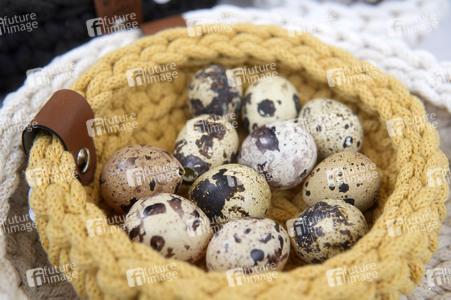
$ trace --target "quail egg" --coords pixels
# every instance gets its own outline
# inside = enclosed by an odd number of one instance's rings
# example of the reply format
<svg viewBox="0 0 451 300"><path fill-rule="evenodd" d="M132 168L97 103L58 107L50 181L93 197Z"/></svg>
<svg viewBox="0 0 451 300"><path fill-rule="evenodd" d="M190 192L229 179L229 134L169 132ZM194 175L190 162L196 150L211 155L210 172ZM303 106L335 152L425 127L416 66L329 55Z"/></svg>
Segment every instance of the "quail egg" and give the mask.
<svg viewBox="0 0 451 300"><path fill-rule="evenodd" d="M255 268L262 271L280 271L284 268L289 256L290 246L289 237L285 229L276 222L272 220L264 218L247 218L238 219L225 224L221 230L215 233L208 247L206 256L207 268L211 271L223 271L238 268L242 268L244 274L255 274ZM272 268L267 270L263 267Z"/></svg>
<svg viewBox="0 0 451 300"><path fill-rule="evenodd" d="M354 114L350 108L344 104L332 99L315 99L306 103L300 112L298 122L302 126L311 134L315 141L318 151L318 162L333 154L346 150L353 151L359 151L363 142L364 132L358 116Z"/></svg>
<svg viewBox="0 0 451 300"><path fill-rule="evenodd" d="M381 182L376 164L368 157L358 152L345 151L331 155L315 167L303 184L302 189L302 198L305 203L310 206L324 199L333 199L342 200L359 208L362 212L374 205Z"/></svg>
<svg viewBox="0 0 451 300"><path fill-rule="evenodd" d="M165 150L154 146L146 145L131 145L120 149L111 156L105 163L102 169L100 177L101 192L104 199L115 211L122 213L127 213L131 206L140 198L162 192L177 192L181 185L183 180L183 176L185 172L182 166L175 157Z"/></svg>
<svg viewBox="0 0 451 300"><path fill-rule="evenodd" d="M239 137L233 123L221 117L204 114L188 121L177 137L174 149L174 155L180 162L183 166L185 170L184 180L188 182L192 182L199 176L211 168L224 164L236 162L239 146Z"/></svg>
<svg viewBox="0 0 451 300"><path fill-rule="evenodd" d="M307 209L296 219L287 221L287 228L295 253L303 260L309 263L319 263L323 262L329 258L351 248L354 244L368 232L368 225L361 211L355 207L341 200L329 200L320 201Z"/></svg>
<svg viewBox="0 0 451 300"><path fill-rule="evenodd" d="M188 194L190 200L203 210L213 223L222 223L234 219L248 216L255 217L261 217L265 216L270 206L271 198L271 191L264 177L260 174L249 167L237 164L227 164L212 169L200 176L193 184L190 189Z"/></svg>
<svg viewBox="0 0 451 300"><path fill-rule="evenodd" d="M274 77L274 78L257 81L251 85L246 89L242 111L243 115L243 123L246 129L250 132L267 123L272 121L293 119L297 117L300 111L300 102L296 88L286 79L281 77Z"/></svg>
<svg viewBox="0 0 451 300"><path fill-rule="evenodd" d="M223 116L228 115L233 113L237 115L241 109L242 87L239 85L230 85L227 77L225 68L217 65L210 65L197 71L191 80L188 91L188 107L190 112L193 117L205 114L211 114Z"/></svg>
<svg viewBox="0 0 451 300"><path fill-rule="evenodd" d="M126 216L124 223L125 230L132 241L138 241L151 247L166 257L191 262L195 262L204 256L209 242L213 234L210 227L210 223L206 215L190 201L178 195L165 193L162 193L151 196L147 196L140 199L135 203Z"/></svg>
<svg viewBox="0 0 451 300"><path fill-rule="evenodd" d="M251 132L249 136L243 141L238 158L238 163L249 166L258 172L263 174L272 188L285 189L291 188L299 184L308 174L316 163L317 151L315 143L311 135L305 130L294 122L278 120L266 124Z"/></svg>

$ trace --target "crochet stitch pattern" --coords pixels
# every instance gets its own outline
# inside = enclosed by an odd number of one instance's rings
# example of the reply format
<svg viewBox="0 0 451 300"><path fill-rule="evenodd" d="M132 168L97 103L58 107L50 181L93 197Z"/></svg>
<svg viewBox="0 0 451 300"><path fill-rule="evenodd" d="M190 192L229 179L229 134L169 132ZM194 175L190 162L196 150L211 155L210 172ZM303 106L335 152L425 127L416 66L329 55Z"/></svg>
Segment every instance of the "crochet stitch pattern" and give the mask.
<svg viewBox="0 0 451 300"><path fill-rule="evenodd" d="M423 277L423 265L428 262L438 245L437 234L440 228L389 237L386 224L388 220L430 215L439 223L446 215L444 203L449 193L447 185L428 186L427 171L449 165L446 158L439 148L438 134L430 123L420 124L418 130L407 131L401 136L389 137L385 122L397 118L410 119L425 115L424 105L396 79L375 69L377 75L371 80L328 87L326 71L330 69L365 65L345 51L326 45L308 34L291 37L280 27L238 24L234 30L189 37L186 29L170 29L142 39L108 54L77 79L71 88L86 98L93 108L96 117L105 117L136 112L139 126L132 134L125 132L96 136L94 140L99 161L93 183L84 187L69 171L74 168L74 160L56 137L41 135L36 139L30 154L28 169L57 167L71 180L50 182L33 187L30 197L30 205L36 215L36 225L43 245L53 265L76 264L80 275L71 282L81 297L93 299L126 299L137 297L144 299L161 299L246 298L267 299L272 298L291 299L301 294L306 299L350 299L363 298L394 299L413 290ZM115 230L109 234L89 237L86 224L89 219L102 218L111 213L101 199L99 181L101 167L110 155L125 145L140 143L150 144L172 151L177 134L189 117L186 105L186 93L189 80L196 70L210 63L221 64L227 68L272 63L277 65L279 74L289 79L297 87L302 104L314 98L331 97L348 104L359 116L365 131L365 139L361 150L376 163L382 179L377 208L365 214L372 229L353 248L318 265L300 266L292 255L285 269L275 280L234 287L228 286L225 272L206 272L201 268L184 262L167 259L146 245L131 242L125 232ZM179 77L171 82L161 82L135 88L128 86L126 71L135 68L151 68L156 65L175 63ZM145 266L164 265L175 262L178 278L174 280L132 287L127 282L126 274L128 270ZM286 220L294 217L305 207L299 199L299 188L273 192L271 209L268 216L284 226ZM328 286L326 274L327 270L376 263L378 277L374 280L333 287Z"/></svg>

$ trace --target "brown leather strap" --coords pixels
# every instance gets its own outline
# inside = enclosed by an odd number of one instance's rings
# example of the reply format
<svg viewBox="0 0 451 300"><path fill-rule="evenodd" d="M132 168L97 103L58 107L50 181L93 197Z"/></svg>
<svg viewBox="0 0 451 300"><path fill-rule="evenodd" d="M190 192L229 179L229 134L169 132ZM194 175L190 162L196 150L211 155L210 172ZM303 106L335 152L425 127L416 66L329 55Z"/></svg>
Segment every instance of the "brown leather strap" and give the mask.
<svg viewBox="0 0 451 300"><path fill-rule="evenodd" d="M122 24L121 28L125 28L129 29L138 27L142 22L142 0L94 0L95 7L97 15L100 19L100 25L102 25L103 30L102 34L109 33L118 30L113 30L111 26Z"/></svg>
<svg viewBox="0 0 451 300"><path fill-rule="evenodd" d="M37 134L40 130L44 130L54 134L60 139L65 149L72 154L77 165L76 169L80 180L83 185L87 185L93 181L97 160L93 139L92 127L88 127L95 121L93 112L88 102L79 94L71 90L60 90L55 92L22 133L22 141L25 152L28 155Z"/></svg>
<svg viewBox="0 0 451 300"><path fill-rule="evenodd" d="M94 114L88 102L79 94L71 90L58 90L52 96L27 127L22 134L22 141L25 152L28 155L34 140L39 130L45 130L59 137L66 150L70 152L73 156L77 166L77 172L80 180L83 185L88 185L93 181L97 160L93 139L91 138L96 134L93 132L95 123ZM116 15L119 16L132 12L138 12L141 21L141 0L136 0L130 1L124 6L122 2L117 0L109 1L105 1L95 0L96 6L99 17ZM147 35L153 34L161 30L174 27L185 27L186 23L181 14L171 17L147 23L141 26L144 33Z"/></svg>
<svg viewBox="0 0 451 300"><path fill-rule="evenodd" d="M181 15L177 15L170 17L150 22L141 25L141 28L145 35L150 35L162 30L174 27L186 27L186 23L184 19L183 19Z"/></svg>
<svg viewBox="0 0 451 300"><path fill-rule="evenodd" d="M123 18L128 17L124 21L125 25L131 25L132 28L136 27L136 24L131 22L135 21L131 17L132 13L136 15L137 22L140 26L145 35L150 35L167 28L178 27L186 27L186 23L182 16L178 15L142 24L142 0L94 0L97 16L101 19L94 23L94 19L88 25L88 32L92 36L113 32L111 19L112 20L116 18ZM97 26L100 26L102 33L96 31Z"/></svg>

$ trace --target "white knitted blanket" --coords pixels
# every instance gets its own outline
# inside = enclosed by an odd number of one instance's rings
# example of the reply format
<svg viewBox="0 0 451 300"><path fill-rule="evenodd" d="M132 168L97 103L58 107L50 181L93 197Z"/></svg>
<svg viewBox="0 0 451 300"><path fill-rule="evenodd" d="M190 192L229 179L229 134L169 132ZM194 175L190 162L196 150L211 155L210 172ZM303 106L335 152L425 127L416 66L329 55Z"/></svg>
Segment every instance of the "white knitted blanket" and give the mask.
<svg viewBox="0 0 451 300"><path fill-rule="evenodd" d="M55 69L70 65L71 74L64 73L55 75L48 85L39 84L38 74L32 74L23 86L18 91L7 96L0 112L0 222L15 215L23 213L26 202L26 186L21 180L20 174L25 166L25 157L22 150L20 135L21 128L25 126L56 90L69 87L76 77L95 63L97 59L112 50L124 46L141 37L141 32L135 31L123 32L98 38L55 59L46 68ZM345 27L331 26L327 24L316 24L312 33L327 43L343 48L358 58L371 62L386 72L398 77L411 91L422 99L447 108L451 113L451 84L448 77L443 81L434 77L435 72L451 70L451 63L440 63L429 53L422 51L413 51L403 42L398 39L377 38L371 34L351 31ZM44 295L48 299L67 299L62 292L71 288L66 283L30 288L26 287L25 270L48 265L43 249L33 249L39 246L36 231L13 234L0 234L0 300L3 295L8 295L10 299L26 299L24 292L28 295ZM213 19L222 20L225 13L238 22L251 22L261 24L277 24L286 27L293 19L293 10L276 8L278 18L274 18L274 13L268 10L250 9L242 9L230 6L220 6L211 9L192 12L184 14L185 20ZM450 239L451 227L450 218L446 218L440 237L440 248L429 265L432 267L439 263L451 261L451 243ZM437 288L437 290L429 290L427 284L423 282L424 289L420 287L408 298L423 299L425 295L439 295L445 291L446 286ZM8 201L17 188L20 182L21 186L14 197L15 201ZM417 3L426 3L426 1L411 1Z"/></svg>
<svg viewBox="0 0 451 300"><path fill-rule="evenodd" d="M362 1L342 0L327 0L323 1L307 0L254 0L253 2L255 7L265 9L274 8L272 15L266 15L264 19L273 23L285 18L285 12L288 11L300 18L320 19L324 17L333 14L335 25L350 32L363 33L369 33L380 38L395 37L403 40L411 46L417 46L429 33L429 31L435 29L446 15L449 2L445 0L411 0L403 1L385 0L376 5L367 4ZM393 25L398 25L401 29L412 22L419 21L427 21L431 21L431 28L404 28L408 30L401 32L395 32L388 30ZM240 1L226 0L222 3L238 3ZM249 10L245 13L251 15L247 17L253 18L254 14ZM351 6L343 4L354 2ZM256 11L258 15L261 13Z"/></svg>

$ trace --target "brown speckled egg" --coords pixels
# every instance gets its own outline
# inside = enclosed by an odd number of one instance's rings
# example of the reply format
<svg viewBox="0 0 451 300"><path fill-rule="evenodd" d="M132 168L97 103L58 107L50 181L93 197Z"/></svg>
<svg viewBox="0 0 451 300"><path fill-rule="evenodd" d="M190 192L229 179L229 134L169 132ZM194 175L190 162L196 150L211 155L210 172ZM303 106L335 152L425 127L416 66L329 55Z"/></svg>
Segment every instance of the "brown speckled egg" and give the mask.
<svg viewBox="0 0 451 300"><path fill-rule="evenodd" d="M252 268L263 266L271 266L275 270L280 271L284 268L289 256L290 246L289 237L285 229L276 222L272 220L264 218L250 218L248 217L232 221L224 225L222 229L215 233L208 247L207 252L206 259L208 270L213 271L223 271L236 268L241 268L251 272Z"/></svg>
<svg viewBox="0 0 451 300"><path fill-rule="evenodd" d="M237 114L241 108L242 87L239 85L229 85L226 71L222 66L214 65L210 65L197 71L194 75L189 85L187 102L190 113L193 117L205 114L211 114L223 116L228 115L233 113Z"/></svg>
<svg viewBox="0 0 451 300"><path fill-rule="evenodd" d="M166 192L173 193L177 192L181 185L183 180L184 170L182 166L175 157L165 150L154 146L146 145L131 145L120 149L107 159L103 167L100 178L101 190L103 198L112 208L121 213L127 213L131 206L140 198L158 193Z"/></svg>
<svg viewBox="0 0 451 300"><path fill-rule="evenodd" d="M209 242L213 234L211 229L209 220L201 210L188 200L180 196L173 194L162 193L151 196L144 197L138 200L129 211L124 222L124 227L129 236L132 241L138 241L153 248L167 258L171 258L191 262L195 262L204 256Z"/></svg>
<svg viewBox="0 0 451 300"><path fill-rule="evenodd" d="M315 99L306 103L303 107L299 115L299 124L305 128L311 134L315 141L318 151L318 162L333 154L343 151L359 151L362 145L364 136L363 128L357 115L355 115L349 107L344 104L332 99Z"/></svg>
<svg viewBox="0 0 451 300"><path fill-rule="evenodd" d="M369 208L375 203L377 194L381 184L379 175L376 164L369 158L363 154L356 152L345 151L331 155L315 167L303 184L302 189L302 198L305 203L310 206L324 199L333 199L342 200L355 206L363 212Z"/></svg>
<svg viewBox="0 0 451 300"><path fill-rule="evenodd" d="M315 142L310 134L305 130L292 121L280 121L282 120L268 123L255 130L243 141L238 158L238 163L246 165L263 174L272 188L285 189L291 188L299 184L308 174L316 163L317 153Z"/></svg>
<svg viewBox="0 0 451 300"><path fill-rule="evenodd" d="M331 257L350 249L354 244L368 232L368 225L361 211L355 207L341 200L323 200L308 208L296 219L287 221L287 227L291 242L296 253L303 261L310 263L321 263Z"/></svg>
<svg viewBox="0 0 451 300"><path fill-rule="evenodd" d="M281 77L274 77L274 78L258 81L249 86L246 91L242 110L243 116L243 123L246 129L250 132L269 122L277 120L286 120L296 118L300 111L300 102L296 88L286 79Z"/></svg>
<svg viewBox="0 0 451 300"><path fill-rule="evenodd" d="M185 169L184 181L192 182L200 175L204 173L211 168L224 164L236 162L239 145L239 138L237 132L234 127L227 119L216 116L208 115L202 115L188 121L177 137L174 149L174 155L181 163Z"/></svg>
<svg viewBox="0 0 451 300"><path fill-rule="evenodd" d="M202 175L194 182L189 191L189 199L204 211L213 223L221 222L248 216L255 217L262 217L266 215L271 201L271 191L264 177L260 174L249 167L237 164L227 164L212 169Z"/></svg>

